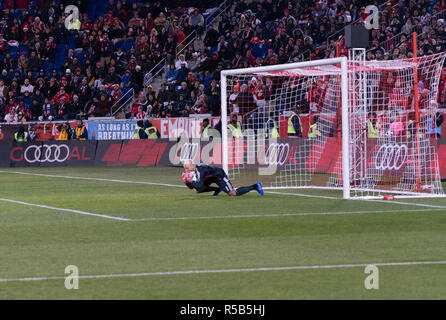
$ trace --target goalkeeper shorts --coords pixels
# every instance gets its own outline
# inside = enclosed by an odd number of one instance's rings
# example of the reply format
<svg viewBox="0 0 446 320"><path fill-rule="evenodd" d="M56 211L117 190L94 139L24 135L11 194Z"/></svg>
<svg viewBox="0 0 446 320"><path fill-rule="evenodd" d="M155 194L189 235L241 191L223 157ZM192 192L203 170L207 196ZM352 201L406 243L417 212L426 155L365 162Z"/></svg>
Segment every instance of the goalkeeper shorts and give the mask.
<svg viewBox="0 0 446 320"><path fill-rule="evenodd" d="M216 182L220 189L226 193L230 193L233 189L233 187L230 181L227 177L223 177Z"/></svg>

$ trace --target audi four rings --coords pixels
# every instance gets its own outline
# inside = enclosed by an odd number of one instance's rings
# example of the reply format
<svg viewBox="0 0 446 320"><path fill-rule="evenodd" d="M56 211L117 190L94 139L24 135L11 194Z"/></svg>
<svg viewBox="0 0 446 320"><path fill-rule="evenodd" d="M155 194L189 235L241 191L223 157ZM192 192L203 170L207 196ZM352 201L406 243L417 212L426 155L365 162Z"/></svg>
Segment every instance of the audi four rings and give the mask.
<svg viewBox="0 0 446 320"><path fill-rule="evenodd" d="M375 168L382 170L399 170L404 164L406 160L408 153L408 149L407 145L389 144L383 144L378 150L375 159Z"/></svg>
<svg viewBox="0 0 446 320"><path fill-rule="evenodd" d="M28 163L43 162L63 162L67 160L70 154L70 150L68 146L64 144L58 145L55 144L51 145L47 145L32 145L26 148L24 152L24 158Z"/></svg>
<svg viewBox="0 0 446 320"><path fill-rule="evenodd" d="M285 143L272 143L274 144L270 144L265 154L265 164L270 165L282 165L285 163L288 158L290 147L288 143L284 144Z"/></svg>

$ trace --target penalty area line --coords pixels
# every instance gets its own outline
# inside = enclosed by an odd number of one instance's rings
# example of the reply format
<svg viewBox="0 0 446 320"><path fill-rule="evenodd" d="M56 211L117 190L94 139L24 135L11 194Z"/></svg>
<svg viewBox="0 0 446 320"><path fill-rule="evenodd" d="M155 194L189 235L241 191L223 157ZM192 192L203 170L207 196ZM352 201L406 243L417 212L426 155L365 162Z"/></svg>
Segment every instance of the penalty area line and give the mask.
<svg viewBox="0 0 446 320"><path fill-rule="evenodd" d="M186 275L197 274L231 273L271 271L281 271L304 270L331 269L366 267L370 265L379 267L392 266L402 266L425 265L442 265L446 264L446 261L416 261L414 262L399 262L377 263L348 264L328 265L289 266L287 267L267 267L249 268L227 269L201 270L192 270L176 271L158 272L136 273L111 274L97 275L79 275L79 279L90 279L113 278L143 277L152 276ZM0 283L11 282L42 281L47 280L61 280L67 278L62 276L53 276L51 277L35 277L13 278L0 278Z"/></svg>
<svg viewBox="0 0 446 320"><path fill-rule="evenodd" d="M78 210L73 209L61 208L51 206L36 204L20 201L10 199L0 198L0 202L1 201L17 204L34 207L37 207L51 210L67 212L79 214L89 216L93 216L107 219L123 221L131 221L131 219L101 214L94 213Z"/></svg>
<svg viewBox="0 0 446 320"><path fill-rule="evenodd" d="M184 188L184 185L180 185L160 183L153 182L137 181L133 181L117 179L113 179L97 178L90 177L68 176L45 174L30 173L14 171L4 171L0 170L0 173L20 174L23 175L38 176L54 178L76 179L81 180L99 181L119 183L138 184L158 186L172 187L179 188ZM446 206L417 203L398 201L377 200L367 199L348 199L355 201L380 202L389 204L393 204L409 206L414 206L430 208L442 209L446 209ZM299 193L273 191L265 190L265 193L272 194L281 195L285 195L303 197L320 199L339 200L343 200L342 198L330 196L314 195Z"/></svg>
<svg viewBox="0 0 446 320"><path fill-rule="evenodd" d="M410 202L382 200L374 199L376 200L370 199L358 199L350 198L352 199L348 199L348 201L358 201L377 202L389 204L393 204L409 206L414 206L430 208L437 209L446 209L446 206L438 205L434 205L418 203L414 203ZM345 200L341 198L326 196L310 195L298 193L275 192L269 191L265 191L265 193L269 193L281 195L287 195L303 197L316 198L324 199L341 200Z"/></svg>
<svg viewBox="0 0 446 320"><path fill-rule="evenodd" d="M215 216L202 216L180 217L157 217L149 218L131 219L132 222L153 221L167 221L190 220L202 220L225 219L242 219L259 218L282 217L304 216L319 215L339 215L362 214L368 214L391 213L398 213L421 212L427 212L438 211L442 209L414 209L412 210L400 210L368 211L357 211L323 212L311 212L295 213L273 214L253 214L237 215Z"/></svg>
<svg viewBox="0 0 446 320"><path fill-rule="evenodd" d="M37 176L53 178L75 179L80 180L100 181L105 182L123 183L134 184L152 185L157 186L175 187L180 188L184 188L184 186L183 185L179 185L160 183L140 181L136 181L116 179L97 178L91 177L68 176L64 175L39 174L35 173L30 173L14 171L0 171L0 173L7 173L24 175Z"/></svg>

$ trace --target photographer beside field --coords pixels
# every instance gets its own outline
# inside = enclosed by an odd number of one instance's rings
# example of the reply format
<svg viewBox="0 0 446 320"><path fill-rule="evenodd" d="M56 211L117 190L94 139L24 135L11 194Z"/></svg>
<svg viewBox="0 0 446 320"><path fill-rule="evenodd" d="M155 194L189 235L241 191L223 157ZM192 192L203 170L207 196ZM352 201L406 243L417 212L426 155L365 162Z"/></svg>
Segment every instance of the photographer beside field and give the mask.
<svg viewBox="0 0 446 320"><path fill-rule="evenodd" d="M58 132L59 130L59 135L58 140L71 140L73 134L73 130L72 130L70 125L67 121L66 123L62 124L57 127Z"/></svg>

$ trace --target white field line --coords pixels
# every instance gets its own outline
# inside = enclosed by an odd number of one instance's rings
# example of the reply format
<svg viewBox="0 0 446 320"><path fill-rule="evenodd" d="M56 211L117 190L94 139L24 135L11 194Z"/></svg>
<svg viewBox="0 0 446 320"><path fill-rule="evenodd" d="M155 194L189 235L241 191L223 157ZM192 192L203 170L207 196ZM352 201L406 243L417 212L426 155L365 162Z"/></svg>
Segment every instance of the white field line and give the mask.
<svg viewBox="0 0 446 320"><path fill-rule="evenodd" d="M94 216L102 218L123 221L139 222L144 221L167 221L190 220L202 220L225 219L260 218L277 217L303 216L316 215L338 215L361 214L391 213L410 212L428 212L442 209L425 209L403 210L368 211L350 211L328 212L316 212L296 213L274 214L259 214L237 215L211 216L202 216L180 217L158 217L135 219L119 217L82 211L80 210L62 208L30 203L10 199L0 198L0 201L3 201L28 206L32 206L47 209L58 211L62 211L84 215L90 216Z"/></svg>
<svg viewBox="0 0 446 320"><path fill-rule="evenodd" d="M390 266L402 266L425 265L442 265L446 264L446 261L417 261L413 262L397 262L379 263L357 264L324 265L293 266L285 267L268 267L250 268L228 269L200 270L171 271L163 272L132 273L122 274L87 275L79 275L79 279L89 279L112 278L137 277L156 276L182 275L201 274L224 273L256 272L265 271L278 271L301 270L330 269L349 268L365 267L371 265L379 267ZM14 278L0 278L0 283L9 282L42 281L45 280L61 280L67 278L63 276L52 276L50 277L36 277Z"/></svg>
<svg viewBox="0 0 446 320"><path fill-rule="evenodd" d="M276 194L283 195L288 195L304 197L315 198L325 199L338 200L342 200L341 198L328 196L309 195L308 194L296 193L277 192L269 191L264 191L264 193Z"/></svg>
<svg viewBox="0 0 446 320"><path fill-rule="evenodd" d="M399 201L395 201L391 200L390 203L400 204L403 205L407 205L416 206L433 208L442 209L446 209L446 206L437 205L433 205L417 203L405 202ZM389 203L389 200L373 200L361 199L364 201L378 202ZM351 199L354 200L362 200L360 199Z"/></svg>
<svg viewBox="0 0 446 320"><path fill-rule="evenodd" d="M187 220L201 220L224 219L240 219L247 218L280 217L302 216L321 215L339 215L362 214L369 214L388 213L427 212L438 211L442 209L414 209L412 210L400 210L368 211L350 211L328 212L316 212L296 213L274 214L258 214L236 215L210 216L202 216L180 217L157 217L149 218L131 219L131 221L164 221Z"/></svg>
<svg viewBox="0 0 446 320"><path fill-rule="evenodd" d="M398 204L412 206L416 206L432 208L441 209L446 209L446 206L437 205L433 205L418 203L407 202L390 200L368 199L356 199L352 198L348 200L357 201L378 202L380 202L390 204ZM318 198L325 199L342 200L341 198L326 196L310 195L298 193L291 193L279 192L265 191L265 193L269 193L283 195L287 195L303 197Z"/></svg>
<svg viewBox="0 0 446 320"><path fill-rule="evenodd" d="M159 183L140 181L134 181L115 179L96 178L88 177L71 176L59 175L43 174L31 173L12 171L0 171L0 173L11 173L25 175L38 176L56 178L74 179L83 180L101 181L106 182L124 183L133 184L140 184L149 185L162 186L173 187L184 188L184 185L179 185Z"/></svg>
<svg viewBox="0 0 446 320"><path fill-rule="evenodd" d="M29 173L14 171L0 171L0 173L9 173L25 175L38 176L57 178L75 179L84 180L88 180L110 182L121 183L150 185L161 186L173 187L180 188L184 188L184 185L179 185L159 183L152 182L138 181L134 181L115 179L95 178L89 177L67 176L44 174ZM348 200L360 201L377 202L381 202L391 204L397 204L411 206L417 206L422 207L442 209L446 209L446 206L437 205L433 205L418 203L413 203L409 202L380 200L366 199L350 199ZM296 193L277 192L271 191L265 191L265 193L295 196L304 197L325 199L338 200L342 200L341 198L329 196L309 195L308 194Z"/></svg>
<svg viewBox="0 0 446 320"><path fill-rule="evenodd" d="M0 201L3 201L22 205L36 207L43 208L51 210L68 212L73 213L90 216L93 216L108 219L124 221L131 221L131 219L107 215L88 212L78 210L62 208L44 205L29 203L10 199L0 198Z"/></svg>

